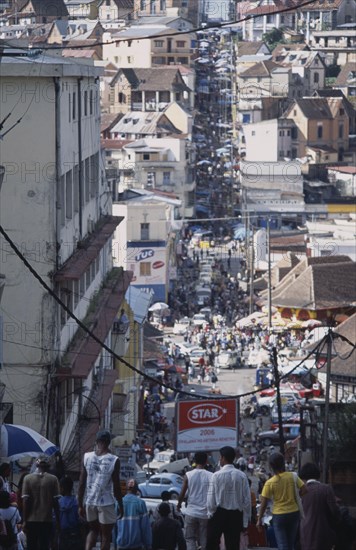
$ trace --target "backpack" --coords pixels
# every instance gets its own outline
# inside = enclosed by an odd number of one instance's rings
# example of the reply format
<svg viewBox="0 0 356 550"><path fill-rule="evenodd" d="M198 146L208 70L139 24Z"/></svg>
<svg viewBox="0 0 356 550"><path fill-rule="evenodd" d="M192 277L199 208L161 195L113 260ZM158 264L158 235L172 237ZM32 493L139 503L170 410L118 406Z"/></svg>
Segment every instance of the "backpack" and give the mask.
<svg viewBox="0 0 356 550"><path fill-rule="evenodd" d="M17 536L14 531L14 529L12 525L12 520L15 516L17 511L17 509L16 509L11 519L3 519L2 521L4 522L5 526L6 534L1 532L0 537L0 547L7 548L11 548L11 546L15 545L17 541Z"/></svg>

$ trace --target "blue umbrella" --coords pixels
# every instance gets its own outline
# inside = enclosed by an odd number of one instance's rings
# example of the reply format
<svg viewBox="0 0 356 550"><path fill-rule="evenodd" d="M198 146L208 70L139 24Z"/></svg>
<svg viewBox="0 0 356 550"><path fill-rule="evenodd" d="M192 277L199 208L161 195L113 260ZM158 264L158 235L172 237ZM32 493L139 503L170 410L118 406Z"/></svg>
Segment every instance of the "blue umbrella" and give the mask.
<svg viewBox="0 0 356 550"><path fill-rule="evenodd" d="M31 456L35 457L41 454L51 455L60 449L39 433L26 426L6 424L1 425L0 440L0 456L3 458L8 458L14 461L26 456Z"/></svg>

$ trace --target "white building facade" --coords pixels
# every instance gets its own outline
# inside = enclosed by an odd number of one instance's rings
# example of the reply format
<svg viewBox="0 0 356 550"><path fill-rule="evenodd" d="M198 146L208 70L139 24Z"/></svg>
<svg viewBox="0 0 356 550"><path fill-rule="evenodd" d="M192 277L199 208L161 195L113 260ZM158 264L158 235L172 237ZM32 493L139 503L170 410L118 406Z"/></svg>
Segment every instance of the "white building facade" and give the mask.
<svg viewBox="0 0 356 550"><path fill-rule="evenodd" d="M129 285L129 275L112 268L111 237L120 220L113 217L111 210L111 193L105 179L99 153L100 149L99 70L92 64L74 63L70 60L40 56L32 60L5 57L0 67L3 112L16 114L22 120L7 133L2 141L0 163L6 168L1 200L1 216L3 227L42 279L70 310L104 342L110 346L112 322L123 298L123 289ZM2 239L4 273L8 284L2 302L5 335L3 380L6 385L4 401L12 403L14 423L27 425L47 436L59 446L70 468L77 469L80 452L92 447L94 430L110 424L110 401L115 374L112 357L97 343L82 331L68 313L24 266L21 260ZM78 436L81 442L78 450Z"/></svg>

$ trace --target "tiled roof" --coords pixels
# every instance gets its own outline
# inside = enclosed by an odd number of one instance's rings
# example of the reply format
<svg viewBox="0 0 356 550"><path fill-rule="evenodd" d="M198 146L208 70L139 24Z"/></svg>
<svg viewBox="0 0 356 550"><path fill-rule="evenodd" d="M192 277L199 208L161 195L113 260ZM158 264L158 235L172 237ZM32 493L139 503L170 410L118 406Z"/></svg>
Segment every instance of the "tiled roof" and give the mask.
<svg viewBox="0 0 356 550"><path fill-rule="evenodd" d="M97 57L98 55L95 49L83 49L77 50L75 49L65 48L62 53L63 57L80 58L90 59L93 58Z"/></svg>
<svg viewBox="0 0 356 550"><path fill-rule="evenodd" d="M339 171L337 172L348 174L352 174L350 175L356 174L356 167L352 166L328 166L328 170Z"/></svg>
<svg viewBox="0 0 356 550"><path fill-rule="evenodd" d="M65 17L69 15L67 8L63 0L31 0L34 12L37 16L46 17ZM30 2L30 0L22 0L19 2L14 3L14 9L18 12L22 12Z"/></svg>
<svg viewBox="0 0 356 550"><path fill-rule="evenodd" d="M314 51L302 50L296 50L292 49L287 51L283 57L283 59L279 59L283 56L280 54L278 59L274 58L274 61L278 61L281 65L286 66L300 66L307 67L313 64L314 61L317 57L319 62L323 65L323 61L320 56L318 52Z"/></svg>
<svg viewBox="0 0 356 550"><path fill-rule="evenodd" d="M120 69L110 84L114 84L119 74L123 73L133 88L138 91L167 91L171 89L186 91L190 90L185 84L178 69L165 66L163 67L142 68L128 69Z"/></svg>
<svg viewBox="0 0 356 550"><path fill-rule="evenodd" d="M256 63L241 73L240 72L239 77L244 78L263 77L270 76L271 72L275 69L281 66L270 60L266 60L268 61L263 61Z"/></svg>
<svg viewBox="0 0 356 550"><path fill-rule="evenodd" d="M132 140L112 139L101 139L101 146L103 149L122 150L127 144L132 143Z"/></svg>
<svg viewBox="0 0 356 550"><path fill-rule="evenodd" d="M352 377L356 382L356 351L355 347L352 353L351 345L339 338L335 338L333 341L333 346L338 355L332 357L331 364L331 379L336 380L340 377L345 377L343 376ZM337 334L339 334L345 337L355 345L356 339L356 313L341 323L334 331ZM322 372L326 372L326 365L320 369Z"/></svg>
<svg viewBox="0 0 356 550"><path fill-rule="evenodd" d="M328 263L328 264L335 263L351 262L352 261L348 256L344 255L334 255L336 256L320 257L304 257L281 281L272 291L273 298L277 298L280 294L290 287L291 284L311 265L323 264Z"/></svg>
<svg viewBox="0 0 356 550"><path fill-rule="evenodd" d="M262 41L253 41L255 42L247 41L239 41L238 44L238 56L240 57L246 55L254 55L258 53L264 44L268 49L268 46Z"/></svg>
<svg viewBox="0 0 356 550"><path fill-rule="evenodd" d="M160 112L153 112L131 111L124 115L124 116L115 126L111 131L121 134L133 134L150 135L155 134L159 131L161 133L167 133L172 134L172 132L179 134L179 130L176 129L172 123L170 123L164 114Z"/></svg>
<svg viewBox="0 0 356 550"><path fill-rule="evenodd" d="M104 132L109 130L125 115L122 113L103 113L101 116L101 132Z"/></svg>
<svg viewBox="0 0 356 550"><path fill-rule="evenodd" d="M350 82L348 81L354 80L355 82L356 76L356 68L355 63L353 63L349 62L342 66L342 68L334 84L334 86L339 87L348 86L346 85Z"/></svg>
<svg viewBox="0 0 356 550"><path fill-rule="evenodd" d="M289 277L295 272L304 265L297 265L287 276L291 281L288 286L283 285L284 279L281 283L285 288L276 295L273 296L273 304L280 307L301 308L311 310L330 309L348 306L355 300L356 263L347 258L347 261L339 261L342 257L331 256L326 258L321 258L324 262L305 262L306 269L302 270L298 277ZM317 258L309 259L310 260L317 260Z"/></svg>
<svg viewBox="0 0 356 550"><path fill-rule="evenodd" d="M304 6L303 5L300 9L303 11L326 11L335 10L339 9L340 6L343 1L344 0L315 0L312 4Z"/></svg>
<svg viewBox="0 0 356 550"><path fill-rule="evenodd" d="M272 54L273 59L281 55L286 55L290 50L301 51L299 50L306 51L310 51L310 49L307 44L303 43L289 43L284 44L277 44L277 46L273 49Z"/></svg>
<svg viewBox="0 0 356 550"><path fill-rule="evenodd" d="M333 117L332 113L329 106L328 99L324 98L315 97L313 98L304 98L296 100L283 116L282 118L289 118L290 114L295 108L297 106L301 109L302 113L309 119L314 119L318 120L325 119L332 119Z"/></svg>
<svg viewBox="0 0 356 550"><path fill-rule="evenodd" d="M289 7L298 7L298 2L294 0L274 0L273 4L265 5L261 5L252 9L247 12L247 15L260 15L271 14L279 11Z"/></svg>

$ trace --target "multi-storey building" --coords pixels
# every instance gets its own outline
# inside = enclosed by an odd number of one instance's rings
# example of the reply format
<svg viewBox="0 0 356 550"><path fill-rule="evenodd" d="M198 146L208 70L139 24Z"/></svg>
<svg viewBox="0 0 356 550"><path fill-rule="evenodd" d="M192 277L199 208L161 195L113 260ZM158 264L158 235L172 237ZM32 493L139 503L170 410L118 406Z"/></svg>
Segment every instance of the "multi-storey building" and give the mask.
<svg viewBox="0 0 356 550"><path fill-rule="evenodd" d="M28 425L46 435L59 445L69 468L78 469L80 453L91 448L98 425L110 427L111 394L116 375L111 354L77 324L68 311L73 312L100 341L111 346L111 329L130 281L130 275L121 269L113 268L111 238L121 219L111 216L111 191L106 182L100 155L99 69L89 63L74 63L67 59L39 55L32 59L5 56L0 64L2 109L10 118L4 123L0 162L5 169L1 200L1 220L6 232L51 291L45 289L2 238L3 271L7 284L1 304L4 326L4 360L2 379L6 386L4 400L12 405L14 423ZM56 301L54 295L59 297L68 310Z"/></svg>

